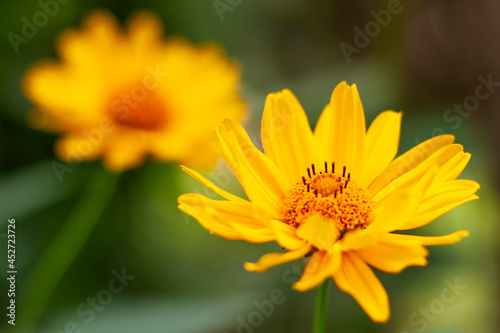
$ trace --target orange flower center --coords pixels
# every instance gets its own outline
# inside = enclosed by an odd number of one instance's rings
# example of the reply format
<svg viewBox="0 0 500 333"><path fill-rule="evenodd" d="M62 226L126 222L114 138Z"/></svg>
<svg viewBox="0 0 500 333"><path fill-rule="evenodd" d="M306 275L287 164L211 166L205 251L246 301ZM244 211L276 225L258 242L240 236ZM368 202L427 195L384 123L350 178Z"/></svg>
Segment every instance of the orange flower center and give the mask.
<svg viewBox="0 0 500 333"><path fill-rule="evenodd" d="M307 168L307 176L302 176L302 181L297 183L287 194L284 201L285 207L283 214L282 221L292 226L297 227L307 218L314 214L318 214L329 221L335 221L337 230L341 233L358 228L364 228L369 222L369 215L373 207L371 200L371 194L367 189L358 185L350 179L350 173L346 173L346 167L344 166L341 173L335 173L335 165L333 162L329 171L329 166L325 161L324 170L317 172L315 164L311 165L311 168Z"/></svg>
<svg viewBox="0 0 500 333"><path fill-rule="evenodd" d="M118 125L139 130L147 130L152 131L161 129L168 123L168 110L163 99L154 91L150 91L144 89L133 89L129 93L121 94L112 100L109 113L113 122Z"/></svg>

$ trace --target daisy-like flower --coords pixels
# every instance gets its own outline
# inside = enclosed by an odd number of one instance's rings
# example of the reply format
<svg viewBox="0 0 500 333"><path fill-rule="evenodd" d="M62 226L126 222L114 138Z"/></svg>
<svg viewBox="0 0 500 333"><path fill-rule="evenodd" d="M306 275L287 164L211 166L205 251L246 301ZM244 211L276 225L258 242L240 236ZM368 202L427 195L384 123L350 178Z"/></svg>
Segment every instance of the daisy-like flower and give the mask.
<svg viewBox="0 0 500 333"><path fill-rule="evenodd" d="M61 61L42 61L31 68L24 77L23 87L26 95L37 108L31 116L32 123L37 127L61 133L61 137L56 144L56 153L63 160L90 160L102 157L107 167L113 170L119 170L140 165L148 154L160 161L176 161L198 168L209 169L221 154L213 128L225 118L240 119L246 109L238 91L239 73L237 68L217 45L195 46L180 38L163 39L163 25L153 13L144 12L136 15L127 22L125 31L121 30L114 17L106 11L96 11L87 16L81 29L65 31L56 45Z"/></svg>
<svg viewBox="0 0 500 333"><path fill-rule="evenodd" d="M216 201L199 194L184 194L179 199L179 208L199 221L203 227L224 238L258 243L275 241L288 252L264 254L256 263L245 263L247 271L262 272L271 267L307 256L310 258L299 281L294 284L295 290L306 291L319 286L324 280L332 277L339 289L351 294L373 321L384 322L388 320L390 311L387 293L370 266L389 273L397 273L409 266L425 266L428 252L425 246L457 243L468 231L459 231L445 236L423 237L392 232L424 226L458 205L477 198L475 193L479 186L471 180L456 180L471 157L460 144L455 144L453 135L441 135L425 141L396 159L400 133L401 113L392 111L382 112L366 131L363 108L355 85L350 86L343 82L336 87L313 132L310 128L306 115L298 101L289 90L268 95L263 115L261 136L265 154L255 147L242 127L233 120L225 120L216 128L225 160L245 190L248 200L237 197L219 188L195 171L183 167L189 175L225 199Z"/></svg>

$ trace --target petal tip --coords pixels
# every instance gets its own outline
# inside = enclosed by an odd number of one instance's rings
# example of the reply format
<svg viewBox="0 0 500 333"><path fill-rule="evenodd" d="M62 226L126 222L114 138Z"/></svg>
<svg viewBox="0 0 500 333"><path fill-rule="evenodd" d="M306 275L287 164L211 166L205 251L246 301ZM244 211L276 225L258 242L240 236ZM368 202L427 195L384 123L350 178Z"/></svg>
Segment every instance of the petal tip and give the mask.
<svg viewBox="0 0 500 333"><path fill-rule="evenodd" d="M300 292L305 292L313 288L307 286L302 283L298 282L294 282L292 285L293 289L294 289Z"/></svg>
<svg viewBox="0 0 500 333"><path fill-rule="evenodd" d="M258 272L256 273L264 272L264 270L255 263L247 262L245 262L244 265L244 269L249 272Z"/></svg>

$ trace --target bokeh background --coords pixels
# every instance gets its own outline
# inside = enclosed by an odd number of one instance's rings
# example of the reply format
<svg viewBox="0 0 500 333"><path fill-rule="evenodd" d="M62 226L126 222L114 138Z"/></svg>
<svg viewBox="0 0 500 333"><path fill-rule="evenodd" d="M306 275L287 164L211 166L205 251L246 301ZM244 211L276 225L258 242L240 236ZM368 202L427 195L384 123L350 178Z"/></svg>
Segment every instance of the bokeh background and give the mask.
<svg viewBox="0 0 500 333"><path fill-rule="evenodd" d="M56 135L35 130L27 126L26 115L32 106L21 94L20 80L27 67L39 58L56 57L54 44L61 30L79 25L82 18L90 9L107 8L122 22L137 9L151 9L164 20L166 35L181 35L194 42L213 41L221 44L242 69L241 89L248 104L249 118L245 125L257 145L260 119L266 95L286 87L294 92L306 110L311 124L315 123L336 84L344 80L358 85L368 123L382 110L404 110L400 153L437 134L451 133L473 156L462 177L478 181L482 186L478 193L482 199L460 206L417 233L429 235L443 234L462 229L470 230L471 236L455 246L431 248L428 268L412 267L397 275L377 274L388 291L393 315L387 324L373 324L350 296L333 287L330 296L328 328L332 332L496 332L500 329L499 292L498 192L500 180L498 171L500 87L492 85L491 95L472 112L450 114L461 118L450 121L448 110L474 96L482 78L500 83L500 2L493 0L436 0L402 1L398 8L403 8L363 45L356 43L356 27L364 31L368 23L376 20L371 12L385 10L395 1L328 1L324 0L254 1L245 0L197 1L70 1L61 5L57 14L15 53L6 35L10 32L20 34L23 16L30 17L42 8L36 1L11 1L0 4L1 53L0 61L0 238L2 275L6 270L7 218L15 218L17 222L17 289L21 291L40 255L49 245L82 195L82 189L99 162L82 164L58 181L50 163L56 160L53 149ZM176 198L182 193L204 191L175 165L149 162L139 168L125 172L112 199L84 247L63 277L45 310L37 332L140 332L309 332L311 327L315 292L299 293L290 289L290 281L300 273L301 261L275 268L263 274L248 273L243 268L243 261L253 261L266 252L279 250L279 246L273 243L259 245L227 240L211 235L194 220L177 210ZM78 306L108 287L114 269L136 277L88 322L77 311ZM243 192L222 161L207 177L237 194ZM282 304L276 304L271 314L256 315L259 305L270 299L275 289L286 298ZM452 302L444 302L442 294L448 283L463 285ZM5 310L7 284L4 278L0 281L1 308ZM23 332L5 324L6 318L2 313L2 332ZM340 47L347 44L358 49L347 58ZM231 8L221 14L215 7L221 3ZM78 327L67 330L67 322L76 322ZM22 313L18 313L17 322L23 322Z"/></svg>

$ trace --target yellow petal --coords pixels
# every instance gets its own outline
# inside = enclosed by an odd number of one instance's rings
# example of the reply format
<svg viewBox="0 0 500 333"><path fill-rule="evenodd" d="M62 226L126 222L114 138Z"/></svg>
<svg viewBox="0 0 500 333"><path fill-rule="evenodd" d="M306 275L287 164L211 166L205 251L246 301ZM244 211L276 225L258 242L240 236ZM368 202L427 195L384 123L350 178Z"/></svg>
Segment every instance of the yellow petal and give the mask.
<svg viewBox="0 0 500 333"><path fill-rule="evenodd" d="M363 229L355 229L355 230L347 232L344 236L339 242L341 245L343 251L347 251L361 249L369 246L377 242L378 238L381 233L375 230Z"/></svg>
<svg viewBox="0 0 500 333"><path fill-rule="evenodd" d="M466 202L477 199L479 198L474 194L480 186L476 183L468 180L458 180L454 181L450 181L441 185L439 189L435 188L428 191L429 192L423 200L410 220L398 226L398 230L405 230L417 228L425 225L433 221L445 213L458 206Z"/></svg>
<svg viewBox="0 0 500 333"><path fill-rule="evenodd" d="M202 185L213 191L215 193L228 200L238 202L246 202L246 201L232 194L221 189L197 172L185 166L181 165L182 170Z"/></svg>
<svg viewBox="0 0 500 333"><path fill-rule="evenodd" d="M244 266L247 271L256 272L263 272L272 267L291 261L298 259L306 255L313 248L309 245L306 245L296 250L292 250L285 253L269 253L264 255L259 259L257 263L252 263L246 262Z"/></svg>
<svg viewBox="0 0 500 333"><path fill-rule="evenodd" d="M315 129L315 134L318 143L322 148L326 160L334 162L340 167L346 166L348 171L352 174L354 178L358 177L362 168L365 145L365 133L366 129L363 109L356 85L348 86L345 82L341 82L334 90L331 97L330 104L324 110L319 119Z"/></svg>
<svg viewBox="0 0 500 333"><path fill-rule="evenodd" d="M261 152L253 145L244 129L236 122L227 118L217 129L224 158L235 175L244 188L247 195L251 201L266 209L273 217L280 218L283 198L290 186L283 176L270 159Z"/></svg>
<svg viewBox="0 0 500 333"><path fill-rule="evenodd" d="M281 92L273 94L269 94L267 98L262 119L261 130L262 143L265 153L274 162L291 184L294 184L300 180L306 169L312 163L316 161L315 152L316 146L312 132L306 115L301 105L294 95L286 89Z"/></svg>
<svg viewBox="0 0 500 333"><path fill-rule="evenodd" d="M111 170L118 171L138 166L143 162L146 156L145 146L148 144L147 135L133 131L123 130L116 128L113 133L113 135L106 139L106 148L107 153L104 157L104 163L107 168Z"/></svg>
<svg viewBox="0 0 500 333"><path fill-rule="evenodd" d="M381 202L376 202L375 207L372 213L373 218L373 222L367 227L367 231L382 232L388 232L397 230L409 220L410 220L417 210L430 185L435 178L437 173L438 167L434 166L424 174L416 182L413 186L407 186L388 194L386 198Z"/></svg>
<svg viewBox="0 0 500 333"><path fill-rule="evenodd" d="M390 312L388 296L383 286L373 272L363 260L353 251L342 252L342 263L340 269L335 272L333 277L339 289L352 295L357 302L374 322L386 322L389 318Z"/></svg>
<svg viewBox="0 0 500 333"><path fill-rule="evenodd" d="M79 30L68 30L59 38L57 47L60 55L66 62L79 66L83 69L91 70L96 68L95 63L100 64L105 60L116 59L116 54L113 58L113 51L124 51L117 49L122 42L117 22L112 13L104 10L95 10L86 16L83 23L83 29Z"/></svg>
<svg viewBox="0 0 500 333"><path fill-rule="evenodd" d="M277 242L283 247L289 250L295 250L305 245L306 241L296 236L296 231L297 229L287 224L280 221L274 220L269 220L269 227L274 233Z"/></svg>
<svg viewBox="0 0 500 333"><path fill-rule="evenodd" d="M26 95L38 108L37 113L40 113L39 118L44 117L49 126L60 131L65 131L77 128L98 128L99 123L103 118L101 111L103 103L107 102L102 95L101 88L102 80L87 77L81 78L76 72L67 70L64 66L52 61L45 60L38 63L27 71L22 80L23 90Z"/></svg>
<svg viewBox="0 0 500 333"><path fill-rule="evenodd" d="M438 174L436 178L442 182L448 181L449 180L453 180L457 179L467 164L470 159L471 155L469 153L459 152L450 159L440 167ZM436 187L440 187L440 183L435 183Z"/></svg>
<svg viewBox="0 0 500 333"><path fill-rule="evenodd" d="M359 184L366 187L386 168L396 155L398 150L402 112L386 111L377 116L368 129L366 136L365 152L363 162L363 168L359 177L356 181Z"/></svg>
<svg viewBox="0 0 500 333"><path fill-rule="evenodd" d="M441 245L448 244L455 244L463 238L469 236L469 232L465 230L461 230L448 235L440 236L419 236L411 235L395 234L391 234L394 238L399 240L408 244L417 244L427 246Z"/></svg>
<svg viewBox="0 0 500 333"><path fill-rule="evenodd" d="M267 228L250 228L243 225L239 223L226 220L226 223L241 236L241 239L248 242L257 243L262 243L266 242L275 241L275 236L271 230Z"/></svg>
<svg viewBox="0 0 500 333"><path fill-rule="evenodd" d="M144 51L158 43L162 36L163 32L163 25L159 18L154 13L145 11L134 14L128 21L127 26L128 34L136 54Z"/></svg>
<svg viewBox="0 0 500 333"><path fill-rule="evenodd" d="M355 251L361 259L370 265L382 271L390 273L398 273L409 266L425 266L427 263L426 256L428 255L428 251L423 246L416 244L409 244L401 242L397 237L393 237L393 234L385 234L380 236L377 243L362 249Z"/></svg>
<svg viewBox="0 0 500 333"><path fill-rule="evenodd" d="M323 251L318 251L313 254L308 263L299 281L293 284L293 288L299 291L306 291L314 288L321 284L326 279L331 277L337 269L338 270L341 264L341 254L340 245L335 244L331 252Z"/></svg>
<svg viewBox="0 0 500 333"><path fill-rule="evenodd" d="M98 142L91 142L88 138L83 135L71 134L72 135L67 135L60 139L56 144L55 149L57 156L63 160L71 162L75 162L93 160L99 156L102 152L104 147L102 139Z"/></svg>
<svg viewBox="0 0 500 333"><path fill-rule="evenodd" d="M196 219L205 229L221 237L228 239L235 240L239 240L243 239L241 235L228 225L219 219L215 218L216 212L212 209L207 208L203 209L189 203L188 199L183 196L179 197L179 204L178 208L182 211Z"/></svg>
<svg viewBox="0 0 500 333"><path fill-rule="evenodd" d="M179 197L179 209L192 216L197 219L204 228L222 237L230 239L238 239L258 243L271 241L275 238L272 231L261 221L254 217L253 206L251 203L224 201L210 199L200 194L191 193L193 194L185 194Z"/></svg>
<svg viewBox="0 0 500 333"><path fill-rule="evenodd" d="M402 174L374 195L373 201L380 203L384 201L391 193L405 189L403 188L414 186L432 167L437 167L438 171L450 161L453 160L456 155L463 155L463 146L456 144L451 144L440 149L415 167L411 167L411 171ZM405 162L401 162L401 166L412 166L413 162L409 159Z"/></svg>
<svg viewBox="0 0 500 333"><path fill-rule="evenodd" d="M309 244L314 245L317 249L322 250L327 250L331 249L336 240L340 237L340 233L336 226L336 222L329 219L325 219L319 214L313 214L305 219L299 226L296 235L302 239L307 240Z"/></svg>
<svg viewBox="0 0 500 333"><path fill-rule="evenodd" d="M394 180L417 167L419 165L435 152L441 148L446 146L452 144L454 140L454 136L450 135L442 135L430 139L413 148L390 163L388 167L370 184L369 188L372 193L375 194L392 182Z"/></svg>

